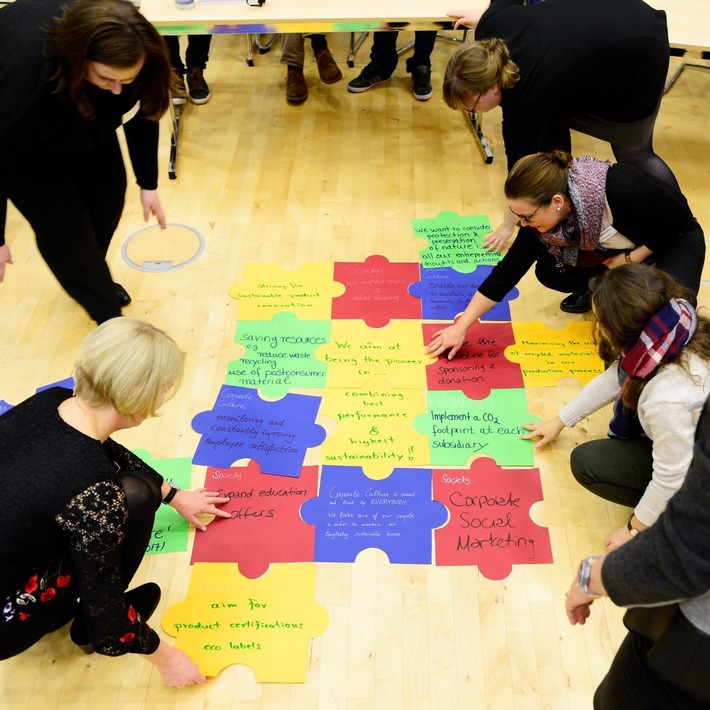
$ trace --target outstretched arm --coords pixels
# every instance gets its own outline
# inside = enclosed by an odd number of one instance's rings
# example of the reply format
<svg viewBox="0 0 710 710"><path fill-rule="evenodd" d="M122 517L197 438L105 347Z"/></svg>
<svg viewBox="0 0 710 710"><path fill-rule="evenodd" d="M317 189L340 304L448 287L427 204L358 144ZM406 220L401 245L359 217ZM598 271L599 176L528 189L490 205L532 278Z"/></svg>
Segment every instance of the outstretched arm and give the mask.
<svg viewBox="0 0 710 710"><path fill-rule="evenodd" d="M435 333L431 342L426 349L426 353L437 357L449 349L448 359L452 359L463 344L468 330L478 319L494 306L496 302L476 292L463 313L454 324Z"/></svg>

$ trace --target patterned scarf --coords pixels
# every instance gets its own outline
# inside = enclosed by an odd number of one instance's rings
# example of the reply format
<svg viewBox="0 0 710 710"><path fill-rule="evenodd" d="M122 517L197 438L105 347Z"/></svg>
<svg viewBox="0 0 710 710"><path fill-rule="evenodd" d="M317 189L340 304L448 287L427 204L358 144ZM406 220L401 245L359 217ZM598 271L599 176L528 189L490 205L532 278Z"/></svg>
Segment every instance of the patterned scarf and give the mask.
<svg viewBox="0 0 710 710"><path fill-rule="evenodd" d="M609 426L609 436L626 439L644 434L636 412L628 409L622 404L621 399L625 387L631 377L646 379L662 365L676 359L695 332L697 325L697 318L694 308L684 299L672 299L649 320L636 342L620 359L618 370L620 389L619 397L614 406L614 414Z"/></svg>
<svg viewBox="0 0 710 710"><path fill-rule="evenodd" d="M606 195L606 181L607 173L611 165L610 161L602 161L589 157L573 159L568 171L568 191L571 203L571 209L568 217L550 231L542 233L535 229L542 241L549 246L549 252L555 256L558 265L577 265L579 251L593 252L598 247Z"/></svg>

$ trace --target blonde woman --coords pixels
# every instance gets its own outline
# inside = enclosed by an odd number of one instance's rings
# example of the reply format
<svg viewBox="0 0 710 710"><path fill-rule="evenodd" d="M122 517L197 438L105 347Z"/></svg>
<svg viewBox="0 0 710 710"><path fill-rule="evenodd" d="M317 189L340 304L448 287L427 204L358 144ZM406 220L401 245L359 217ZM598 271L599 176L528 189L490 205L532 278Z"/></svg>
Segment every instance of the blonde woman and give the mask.
<svg viewBox="0 0 710 710"><path fill-rule="evenodd" d="M172 505L187 521L204 530L198 514L229 515L215 506L228 501L204 490L180 491L111 437L115 432L140 425L146 418L154 416L179 383L183 369L184 355L169 336L143 321L118 317L102 324L82 341L74 366L75 391L54 387L34 395L0 417L0 499L4 502L0 525L0 658L8 658L24 651L48 633L71 621L70 638L85 650L115 657L127 653L143 654L160 671L166 684L178 686L204 682L204 678L188 655L164 643L146 622L160 600L160 588L151 582L126 592L147 548L156 511L161 502Z"/></svg>

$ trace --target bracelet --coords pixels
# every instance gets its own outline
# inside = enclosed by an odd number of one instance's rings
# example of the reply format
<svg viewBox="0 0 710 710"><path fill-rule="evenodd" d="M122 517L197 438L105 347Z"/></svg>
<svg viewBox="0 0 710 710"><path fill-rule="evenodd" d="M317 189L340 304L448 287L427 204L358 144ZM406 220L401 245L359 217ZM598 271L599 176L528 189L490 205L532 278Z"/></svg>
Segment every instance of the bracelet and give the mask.
<svg viewBox="0 0 710 710"><path fill-rule="evenodd" d="M589 588L589 583L592 565L599 559L602 557L601 555L586 557L580 564L577 580L577 587L583 595L594 599L603 597L601 596L603 595L592 592Z"/></svg>
<svg viewBox="0 0 710 710"><path fill-rule="evenodd" d="M627 524L627 528L632 538L636 536L640 531L632 526L631 522L635 513L632 512L628 519Z"/></svg>

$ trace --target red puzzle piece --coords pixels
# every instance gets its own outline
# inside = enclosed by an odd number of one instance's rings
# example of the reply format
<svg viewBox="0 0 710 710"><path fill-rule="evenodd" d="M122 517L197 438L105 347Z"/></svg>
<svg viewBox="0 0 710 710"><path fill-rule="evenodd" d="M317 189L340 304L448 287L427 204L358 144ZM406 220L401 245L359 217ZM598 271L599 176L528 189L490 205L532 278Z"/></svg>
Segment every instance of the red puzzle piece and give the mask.
<svg viewBox="0 0 710 710"><path fill-rule="evenodd" d="M476 322L469 330L464 344L452 360L448 360L446 352L434 362L426 367L428 391L459 390L471 399L479 400L488 397L492 389L508 389L523 388L524 384L520 365L505 358L504 352L507 347L515 343L514 335L511 323L490 323ZM431 342L434 333L444 328L447 324L423 324L424 344Z"/></svg>
<svg viewBox="0 0 710 710"><path fill-rule="evenodd" d="M294 478L260 473L258 463L252 460L245 468L208 468L205 483L206 489L231 498L222 508L232 514L231 518L215 518L207 527L207 532L196 532L191 562L238 562L241 575L253 579L265 574L271 562L312 562L314 558L315 528L301 520L299 510L304 501L316 497L318 490L318 466L307 466L302 468L300 477Z"/></svg>
<svg viewBox="0 0 710 710"><path fill-rule="evenodd" d="M489 579L502 579L510 574L513 564L543 564L553 562L548 529L534 523L529 516L529 508L543 498L538 469L502 469L491 458L480 458L473 461L469 470L433 469L434 499L444 503L450 511L449 521L443 528L435 529L436 565L477 565L482 574Z"/></svg>
<svg viewBox="0 0 710 710"><path fill-rule="evenodd" d="M369 327L377 328L385 326L391 319L422 319L422 302L407 291L410 285L420 280L419 267L418 263L390 263L384 256L372 255L363 262L356 263L336 262L334 266L334 280L343 283L347 289L343 295L333 298L332 303L332 319L363 319Z"/></svg>

